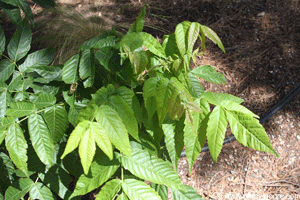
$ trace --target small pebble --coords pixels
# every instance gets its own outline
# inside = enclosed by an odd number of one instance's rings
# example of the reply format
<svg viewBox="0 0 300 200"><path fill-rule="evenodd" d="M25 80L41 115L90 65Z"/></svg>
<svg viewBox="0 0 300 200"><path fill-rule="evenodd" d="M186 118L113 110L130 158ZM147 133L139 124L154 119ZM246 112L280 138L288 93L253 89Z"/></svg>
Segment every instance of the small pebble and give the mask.
<svg viewBox="0 0 300 200"><path fill-rule="evenodd" d="M254 169L253 172L256 173L260 170L257 169Z"/></svg>
<svg viewBox="0 0 300 200"><path fill-rule="evenodd" d="M300 139L300 135L298 135L296 136L299 141Z"/></svg>

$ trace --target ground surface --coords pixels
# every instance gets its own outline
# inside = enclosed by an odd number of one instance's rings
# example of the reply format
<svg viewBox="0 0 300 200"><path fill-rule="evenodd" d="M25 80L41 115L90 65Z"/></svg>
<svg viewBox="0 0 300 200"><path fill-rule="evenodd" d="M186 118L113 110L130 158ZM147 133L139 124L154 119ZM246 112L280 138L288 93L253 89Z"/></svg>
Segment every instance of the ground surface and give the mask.
<svg viewBox="0 0 300 200"><path fill-rule="evenodd" d="M258 115L262 115L272 107L300 82L300 6L298 0L259 0L255 1L247 0L201 0L197 1L181 0L152 0L147 8L146 26L144 30L154 35L160 40L163 35L174 31L176 25L184 20L195 21L210 27L219 35L226 49L226 55L209 42L207 46L207 53L198 59L198 65L207 64L214 66L226 76L228 84L219 86L203 83L207 91L227 92L245 99L244 105ZM179 174L183 182L196 188L205 199L300 199L300 112L300 93L289 104L279 111L263 124L274 148L280 156L279 158L269 154L255 151L244 147L237 142L233 142L224 146L217 163L213 162L209 153L201 153L194 166L192 174L188 174L188 166L186 158L181 158L179 164ZM120 31L126 31L139 14L143 1L134 0L130 1L120 0L58 0L60 7L63 11L44 11L37 6L33 5L33 9L36 16L37 27L34 36L39 43L34 45L56 44L61 50L56 58L56 62L65 62L68 56L74 54L74 46L78 46L84 41L95 36L104 30L113 27ZM53 35L45 39L42 35L43 31ZM68 23L68 29L64 29L64 23ZM69 42L64 42L66 37L70 38ZM74 10L82 14L74 13Z"/></svg>

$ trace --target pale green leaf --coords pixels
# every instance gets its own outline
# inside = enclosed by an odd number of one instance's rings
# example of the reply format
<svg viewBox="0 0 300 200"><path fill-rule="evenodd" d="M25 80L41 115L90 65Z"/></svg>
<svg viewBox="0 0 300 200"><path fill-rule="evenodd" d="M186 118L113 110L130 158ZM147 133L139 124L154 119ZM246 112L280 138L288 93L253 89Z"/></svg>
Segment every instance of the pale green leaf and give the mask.
<svg viewBox="0 0 300 200"><path fill-rule="evenodd" d="M209 151L214 161L217 162L218 155L219 155L223 146L227 124L228 124L226 120L225 110L221 107L220 106L216 106L213 110L209 117L208 123L207 126L207 139L208 143Z"/></svg>
<svg viewBox="0 0 300 200"><path fill-rule="evenodd" d="M268 152L273 154L279 157L279 156L273 148L270 143L267 135L263 127L259 122L257 119L253 118L253 116L244 113L233 111L226 110L226 117L230 125L232 132L235 136L238 141L245 146L249 147L253 149L265 152Z"/></svg>
<svg viewBox="0 0 300 200"><path fill-rule="evenodd" d="M122 182L120 179L115 179L108 181L101 189L99 193L97 195L96 200L110 200L114 199L114 198L121 188Z"/></svg>
<svg viewBox="0 0 300 200"><path fill-rule="evenodd" d="M32 38L32 34L31 31L30 26L27 21L28 20L24 20L18 24L16 32L13 35L8 45L7 50L9 57L15 62L19 61L22 58L27 54L30 49L31 46L30 46Z"/></svg>
<svg viewBox="0 0 300 200"><path fill-rule="evenodd" d="M177 45L181 55L183 57L186 52L187 47L186 46L185 39L185 35L187 30L184 27L183 23L181 23L177 25L175 31L175 36Z"/></svg>
<svg viewBox="0 0 300 200"><path fill-rule="evenodd" d="M42 162L46 165L51 165L52 163L53 156L54 152L54 146L53 141L51 137L50 132L46 123L41 115L37 114L33 114L29 116L28 121L28 128L31 141L36 153Z"/></svg>
<svg viewBox="0 0 300 200"><path fill-rule="evenodd" d="M5 59L0 62L0 80L4 82L5 81L8 79L9 79L13 72L15 68L15 64L12 61Z"/></svg>
<svg viewBox="0 0 300 200"><path fill-rule="evenodd" d="M222 106L222 102L225 101L231 101L236 103L239 104L243 102L244 102L244 100L232 95L224 93L207 92L205 92L204 94L203 92L202 98L204 98L210 103L215 105Z"/></svg>
<svg viewBox="0 0 300 200"><path fill-rule="evenodd" d="M255 114L251 111L245 107L237 103L229 101L224 101L220 104L225 108L226 108L226 110L234 111L243 113L249 115L253 117L259 118L259 116Z"/></svg>
<svg viewBox="0 0 300 200"><path fill-rule="evenodd" d="M193 50L194 45L197 39L199 34L200 28L201 25L198 23L195 22L191 23L187 33L186 35L187 37L187 53L191 54Z"/></svg>
<svg viewBox="0 0 300 200"><path fill-rule="evenodd" d="M165 52L164 51L162 47L158 41L150 34L144 32L140 32L139 35L143 40L143 45L152 53L160 57L165 58L166 58Z"/></svg>
<svg viewBox="0 0 300 200"><path fill-rule="evenodd" d="M116 200L128 200L128 198L124 192L122 192L117 198Z"/></svg>
<svg viewBox="0 0 300 200"><path fill-rule="evenodd" d="M120 165L118 161L117 160L109 161L102 158L93 162L90 168L88 175L81 175L76 184L76 185L75 189L70 198L80 195L83 195L97 188L107 181L112 175L116 172Z"/></svg>
<svg viewBox="0 0 300 200"><path fill-rule="evenodd" d="M139 141L138 132L138 126L137 121L132 109L122 98L122 97L115 95L113 95L108 98L108 101L106 105L107 105L113 108L118 114L126 128L128 132L132 137L138 141Z"/></svg>
<svg viewBox="0 0 300 200"><path fill-rule="evenodd" d="M2 54L5 50L5 48L6 40L5 35L3 30L1 26L0 29L0 51Z"/></svg>
<svg viewBox="0 0 300 200"><path fill-rule="evenodd" d="M146 9L146 5L145 4L142 8L141 12L135 21L133 25L129 28L128 33L137 32L142 32L144 23L145 22L144 20L146 12L145 9Z"/></svg>
<svg viewBox="0 0 300 200"><path fill-rule="evenodd" d="M187 185L183 185L183 188L182 188L178 190L172 190L172 193L174 200L206 200L199 195L197 190L196 189L192 187Z"/></svg>
<svg viewBox="0 0 300 200"><path fill-rule="evenodd" d="M44 108L55 104L56 103L56 99L54 95L53 94L41 93L43 94L39 94L37 98L34 102L34 104L38 110L39 109Z"/></svg>
<svg viewBox="0 0 300 200"><path fill-rule="evenodd" d="M215 32L208 27L203 25L201 25L201 30L200 28L201 33L204 33L207 38L208 38L216 44L217 44L220 49L222 49L223 52L225 52L224 46L223 45L220 39Z"/></svg>
<svg viewBox="0 0 300 200"><path fill-rule="evenodd" d="M226 80L224 76L219 72L216 71L213 66L207 65L202 65L204 66L195 67L190 73L199 77L209 82L217 84L226 84Z"/></svg>
<svg viewBox="0 0 300 200"><path fill-rule="evenodd" d="M8 91L4 91L0 93L0 119L4 118L7 107L9 106L11 101L12 101L11 95Z"/></svg>
<svg viewBox="0 0 300 200"><path fill-rule="evenodd" d="M106 105L99 106L96 112L96 117L95 117L98 123L105 129L109 136L111 141L115 146L118 149L122 152L127 155L130 155L130 148L129 139L128 135L127 130L121 119L116 111L110 107Z"/></svg>
<svg viewBox="0 0 300 200"><path fill-rule="evenodd" d="M155 192L155 190L148 185L141 181L139 181L135 179L125 179L122 184L122 188L123 190L130 199L135 200L161 200L160 196Z"/></svg>
<svg viewBox="0 0 300 200"><path fill-rule="evenodd" d="M51 63L54 57L54 49L50 48L46 48L48 49L43 49L35 52L28 55L23 63L19 66L19 70L22 72L24 72L27 68L43 66L46 66Z"/></svg>
<svg viewBox="0 0 300 200"><path fill-rule="evenodd" d="M34 182L29 178L21 178L15 182L6 190L5 195L5 200L19 200L25 196L25 194L27 194L30 189L34 186Z"/></svg>
<svg viewBox="0 0 300 200"><path fill-rule="evenodd" d="M172 120L177 120L181 118L184 113L184 105L183 105L181 100L180 95L179 93L173 93L173 94L170 99L169 102L168 110L168 114Z"/></svg>
<svg viewBox="0 0 300 200"><path fill-rule="evenodd" d="M68 141L66 147L62 156L61 155L61 159L62 159L68 154L77 148L80 142L83 135L89 127L90 123L90 121L85 121L87 120L80 122L75 128L72 132L68 139Z"/></svg>
<svg viewBox="0 0 300 200"><path fill-rule="evenodd" d="M24 101L28 99L29 99L29 93L25 91L19 91L21 92L16 92L15 96L14 94L14 99L12 100L17 101Z"/></svg>
<svg viewBox="0 0 300 200"><path fill-rule="evenodd" d="M49 187L49 188L57 194L63 199L67 199L70 197L71 193L72 192L68 189L69 187L70 182L72 182L72 179L70 175L63 169L59 166L58 165L54 165L44 173L40 173L39 176L45 185Z"/></svg>
<svg viewBox="0 0 300 200"><path fill-rule="evenodd" d="M76 54L64 64L64 66L62 70L62 80L67 84L69 84L76 83L78 79L78 74L79 60L79 56L80 55Z"/></svg>
<svg viewBox="0 0 300 200"><path fill-rule="evenodd" d="M132 153L131 157L125 156L121 156L122 165L133 174L138 177L158 184L163 184L171 188L175 189L179 189L182 184L179 177L172 167L165 161L152 155L145 151L140 149L132 149Z"/></svg>
<svg viewBox="0 0 300 200"><path fill-rule="evenodd" d="M28 146L25 137L21 128L16 122L15 124L11 124L8 128L5 140L6 144L6 147L9 153L10 157L16 166L18 168L27 175L28 175L28 171L27 162L28 159L27 154L27 150Z"/></svg>
<svg viewBox="0 0 300 200"><path fill-rule="evenodd" d="M43 116L48 126L50 133L50 135L54 143L56 143L60 141L64 134L67 129L68 125L68 115L64 107L63 107L59 105L55 105L45 109L44 114Z"/></svg>
<svg viewBox="0 0 300 200"><path fill-rule="evenodd" d="M40 182L36 182L31 188L29 192L30 198L34 199L43 200L54 200L56 199L52 193L50 189L41 183Z"/></svg>

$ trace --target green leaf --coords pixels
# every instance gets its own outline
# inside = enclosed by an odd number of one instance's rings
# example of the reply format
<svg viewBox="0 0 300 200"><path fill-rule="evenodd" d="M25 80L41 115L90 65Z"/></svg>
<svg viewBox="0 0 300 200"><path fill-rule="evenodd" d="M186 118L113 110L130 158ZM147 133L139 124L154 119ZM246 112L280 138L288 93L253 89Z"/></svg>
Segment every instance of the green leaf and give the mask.
<svg viewBox="0 0 300 200"><path fill-rule="evenodd" d="M6 138L5 137L6 147L9 153L10 157L16 166L18 168L27 175L28 175L28 171L27 162L28 158L26 154L27 154L27 150L28 146L26 141L22 130L19 124L15 123L15 124L10 125L7 131Z"/></svg>
<svg viewBox="0 0 300 200"><path fill-rule="evenodd" d="M80 55L76 54L64 64L64 66L62 70L62 80L67 84L69 84L76 83L78 79L78 74L79 60L79 56Z"/></svg>
<svg viewBox="0 0 300 200"><path fill-rule="evenodd" d="M35 109L33 104L29 102L24 102L24 101L22 102L12 102L10 103L10 107L11 108L7 109L6 114L8 116L18 117L18 118L22 117L27 116L35 112Z"/></svg>
<svg viewBox="0 0 300 200"><path fill-rule="evenodd" d="M279 156L273 148L270 143L267 135L263 127L259 122L258 120L247 114L239 112L226 110L226 117L230 125L232 132L235 136L238 141L245 146L261 151L271 153L279 157Z"/></svg>
<svg viewBox="0 0 300 200"><path fill-rule="evenodd" d="M71 193L71 191L67 188L69 188L69 184L72 182L72 178L70 176L67 172L57 165L54 165L44 173L40 173L39 176L45 185L47 186L53 191L57 194L63 199L67 199L70 197Z"/></svg>
<svg viewBox="0 0 300 200"><path fill-rule="evenodd" d="M150 34L143 32L141 32L137 34L142 38L143 42L143 45L152 53L160 57L165 58L166 58L166 55L162 47L158 41Z"/></svg>
<svg viewBox="0 0 300 200"><path fill-rule="evenodd" d="M112 175L116 172L120 165L118 161L117 160L109 161L102 158L93 162L89 171L88 175L81 175L78 181L77 181L75 189L70 198L80 195L83 195L97 188L107 181Z"/></svg>
<svg viewBox="0 0 300 200"><path fill-rule="evenodd" d="M145 22L144 20L146 13L145 8L146 10L146 6L145 4L142 8L141 12L132 26L129 28L128 33L137 32L142 32L144 23Z"/></svg>
<svg viewBox="0 0 300 200"><path fill-rule="evenodd" d="M95 73L94 55L94 54L93 50L84 50L80 59L79 68L79 73L81 80L88 79L84 81L84 86L87 87L92 87L93 83L94 83Z"/></svg>
<svg viewBox="0 0 300 200"><path fill-rule="evenodd" d="M180 52L180 55L183 57L185 55L187 47L186 48L185 37L186 31L187 31L184 26L183 23L181 23L177 25L175 31L175 36L177 45Z"/></svg>
<svg viewBox="0 0 300 200"><path fill-rule="evenodd" d="M9 85L8 87L8 91L13 92L20 91L24 91L26 90L33 85L33 78L30 76L26 78L22 78L22 76L18 74L16 78L12 79L12 80ZM16 74L20 73L15 71L16 73Z"/></svg>
<svg viewBox="0 0 300 200"><path fill-rule="evenodd" d="M122 192L117 198L116 200L128 200L128 198L124 192Z"/></svg>
<svg viewBox="0 0 300 200"><path fill-rule="evenodd" d="M27 68L36 67L45 66L51 63L54 57L54 49L52 48L46 48L48 49L43 49L35 52L28 55L23 63L19 66L19 70L22 72L24 72Z"/></svg>
<svg viewBox="0 0 300 200"><path fill-rule="evenodd" d="M0 62L0 80L4 82L5 81L8 79L9 79L13 72L15 68L15 67L14 63L9 60L5 59Z"/></svg>
<svg viewBox="0 0 300 200"><path fill-rule="evenodd" d="M195 67L190 73L199 77L209 82L217 84L226 84L226 80L224 76L220 73L215 70L214 67L207 65L202 65L204 66Z"/></svg>
<svg viewBox="0 0 300 200"><path fill-rule="evenodd" d="M192 54L193 48L195 43L197 39L199 34L200 28L201 25L198 23L192 22L194 23L191 23L187 33L186 35L187 37L187 43L186 41L187 47L187 52L188 54Z"/></svg>
<svg viewBox="0 0 300 200"><path fill-rule="evenodd" d="M203 25L201 25L201 29L200 30L202 34L205 34L205 36L215 43L215 45L216 43L221 50L222 48L222 50L225 54L225 50L223 45L220 39L215 32L208 27Z"/></svg>
<svg viewBox="0 0 300 200"><path fill-rule="evenodd" d="M223 101L221 105L225 108L227 109L225 110L235 111L243 113L253 117L259 118L260 117L249 110L245 107L234 102L228 101Z"/></svg>
<svg viewBox="0 0 300 200"><path fill-rule="evenodd" d="M153 105L153 97L154 99L154 105L155 103L155 96L157 95L159 80L160 82L159 78L155 77L152 77L145 81L143 88L143 95L146 109L147 109L148 114L148 118L152 118L152 117L156 110L156 104L155 106L151 106Z"/></svg>
<svg viewBox="0 0 300 200"><path fill-rule="evenodd" d="M54 106L46 108L43 116L48 126L50 133L50 135L54 143L56 143L60 141L64 134L67 129L68 125L68 115L64 107L63 107L59 105L54 105Z"/></svg>
<svg viewBox="0 0 300 200"><path fill-rule="evenodd" d="M3 10L4 12L11 21L12 22L16 25L17 25L22 19L19 7L17 7L13 9L4 9L3 7Z"/></svg>
<svg viewBox="0 0 300 200"><path fill-rule="evenodd" d="M2 152L0 152L0 178L1 182L0 187L0 192L4 194L8 187L12 185L16 178L15 175L16 171L15 166L9 156Z"/></svg>
<svg viewBox="0 0 300 200"><path fill-rule="evenodd" d="M187 118L185 121L184 133L184 137L185 149L189 165L190 174L192 170L192 167L200 152L206 140L206 123L205 119L209 113L210 111L209 104L205 101L202 98L199 103L199 99L195 101L195 104L199 105L203 112L201 114L199 113L194 113L192 114L193 124L189 123Z"/></svg>
<svg viewBox="0 0 300 200"><path fill-rule="evenodd" d="M226 120L225 110L221 107L220 106L216 106L213 110L209 117L209 118L207 126L207 139L208 143L209 151L214 161L217 162L217 158L222 149L225 136L226 129L228 124Z"/></svg>
<svg viewBox="0 0 300 200"><path fill-rule="evenodd" d="M115 179L108 181L101 189L101 190L98 194L96 198L96 200L109 200L114 199L114 198L121 188L122 182L120 179Z"/></svg>
<svg viewBox="0 0 300 200"><path fill-rule="evenodd" d="M54 200L56 199L49 188L45 186L41 183L40 182L36 182L31 188L29 192L30 197L31 199L48 200Z"/></svg>
<svg viewBox="0 0 300 200"><path fill-rule="evenodd" d="M95 48L93 49L98 49L106 47L110 47L115 46L116 41L116 37L118 37L118 33L115 32L117 31L112 30L108 32L106 32L102 34L97 37L93 38L92 39L85 42L80 46L79 50L82 51L88 49Z"/></svg>
<svg viewBox="0 0 300 200"><path fill-rule="evenodd" d="M184 105L183 105L181 100L180 95L179 93L173 93L173 94L170 99L168 109L168 114L172 120L177 120L181 118L184 113Z"/></svg>
<svg viewBox="0 0 300 200"><path fill-rule="evenodd" d="M161 198L163 200L168 200L168 188L164 185L157 184L153 183L151 183L151 187L154 188L154 189L158 194Z"/></svg>
<svg viewBox="0 0 300 200"><path fill-rule="evenodd" d="M56 99L54 95L53 94L41 93L43 94L39 94L37 98L34 102L34 104L38 110L39 109L44 108L55 104L56 103Z"/></svg>
<svg viewBox="0 0 300 200"><path fill-rule="evenodd" d="M7 48L8 54L11 59L15 62L19 61L22 58L27 54L30 49L31 39L32 41L32 35L29 24L28 23L26 20L24 20L18 24L16 32L15 32L10 41Z"/></svg>
<svg viewBox="0 0 300 200"><path fill-rule="evenodd" d="M62 81L62 70L63 66L61 65L54 65L50 66L45 66L31 67L26 69L25 72L31 72L35 71L37 73L45 79L52 81Z"/></svg>
<svg viewBox="0 0 300 200"><path fill-rule="evenodd" d="M0 29L0 51L2 54L5 50L5 48L6 40L5 35L3 30L1 26Z"/></svg>
<svg viewBox="0 0 300 200"><path fill-rule="evenodd" d="M168 56L169 57L170 55L173 59L177 59L180 54L180 52L177 45L176 41L175 34L170 34L172 35L165 35L164 38L163 45L162 43L166 56ZM175 56L176 54L177 56L177 57Z"/></svg>
<svg viewBox="0 0 300 200"><path fill-rule="evenodd" d="M165 161L152 155L145 151L140 149L132 149L132 153L131 157L125 156L121 156L122 165L133 174L138 177L158 184L163 184L171 188L175 189L179 189L182 184L179 177L172 167Z"/></svg>
<svg viewBox="0 0 300 200"><path fill-rule="evenodd" d="M34 186L34 182L29 178L21 178L15 182L6 190L5 195L5 200L19 200L27 194L30 189Z"/></svg>
<svg viewBox="0 0 300 200"><path fill-rule="evenodd" d="M111 141L119 150L125 154L130 156L130 147L128 134L126 128L118 114L115 110L110 107L106 105L99 106L96 112L96 117L95 117L98 123L105 129L109 136Z"/></svg>
<svg viewBox="0 0 300 200"><path fill-rule="evenodd" d="M204 90L202 86L202 85L199 80L195 75L190 72L188 75L190 83L189 86L189 90L192 96L196 97L197 98L201 98L199 97L203 94Z"/></svg>
<svg viewBox="0 0 300 200"><path fill-rule="evenodd" d="M23 101L29 99L29 93L25 91L19 91L21 92L16 92L15 96L14 94L14 99L12 100L17 101Z"/></svg>
<svg viewBox="0 0 300 200"><path fill-rule="evenodd" d="M119 96L115 95L108 97L108 101L106 105L107 105L113 108L118 114L126 128L128 132L132 137L138 141L139 141L138 132L138 126L137 121L134 114L132 108Z"/></svg>
<svg viewBox="0 0 300 200"><path fill-rule="evenodd" d="M4 92L0 92L0 119L4 118L7 107L9 106L11 101L12 101L11 94L7 91L2 91Z"/></svg>
<svg viewBox="0 0 300 200"><path fill-rule="evenodd" d="M155 200L161 200L160 196L155 192L155 190L148 185L141 181L139 181L135 179L125 179L122 184L122 188L123 190L130 199L135 200L150 200L148 199Z"/></svg>
<svg viewBox="0 0 300 200"><path fill-rule="evenodd" d="M175 170L177 171L177 164L184 146L183 139L184 118L181 118L180 121L171 121L169 120L165 122L162 124L162 128L164 132L166 146L173 165L174 165Z"/></svg>
<svg viewBox="0 0 300 200"><path fill-rule="evenodd" d="M172 193L174 200L206 200L199 195L197 190L196 189L192 187L187 185L183 185L183 188L179 190L172 190Z"/></svg>
<svg viewBox="0 0 300 200"><path fill-rule="evenodd" d="M29 116L28 121L28 127L30 138L32 142L32 144L36 153L42 162L46 165L51 165L52 163L53 156L54 152L54 146L53 141L51 137L50 132L46 123L41 115L37 114L33 114Z"/></svg>
<svg viewBox="0 0 300 200"><path fill-rule="evenodd" d="M204 94L203 92L202 98L204 98L210 103L215 105L222 106L222 102L227 101L231 101L236 103L239 104L243 102L244 102L244 100L232 95L224 93L207 92L205 92Z"/></svg>

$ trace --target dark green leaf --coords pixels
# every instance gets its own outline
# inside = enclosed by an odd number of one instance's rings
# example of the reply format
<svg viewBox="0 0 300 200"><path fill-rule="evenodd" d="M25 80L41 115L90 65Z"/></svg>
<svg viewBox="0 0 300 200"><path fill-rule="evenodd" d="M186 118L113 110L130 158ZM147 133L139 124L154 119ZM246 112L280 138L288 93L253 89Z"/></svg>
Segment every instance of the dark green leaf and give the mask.
<svg viewBox="0 0 300 200"><path fill-rule="evenodd" d="M4 82L5 81L11 76L15 68L15 66L13 62L9 60L5 59L0 62L0 80Z"/></svg>
<svg viewBox="0 0 300 200"><path fill-rule="evenodd" d="M0 193L4 193L7 189L14 181L16 179L15 174L15 167L12 161L9 157L9 156L2 152L0 152L0 178L1 182L0 187Z"/></svg>
<svg viewBox="0 0 300 200"><path fill-rule="evenodd" d="M24 20L18 24L17 29L10 41L7 48L8 54L11 59L15 62L19 61L22 58L27 54L30 49L31 46L30 46L32 38L32 35L29 24L28 23L26 20Z"/></svg>
<svg viewBox="0 0 300 200"><path fill-rule="evenodd" d="M54 7L55 6L55 2L52 0L32 0L35 2L41 6L44 7L48 8L46 7Z"/></svg>
<svg viewBox="0 0 300 200"><path fill-rule="evenodd" d="M29 19L32 25L34 24L33 13L32 15L31 9L27 1L25 0L14 0L21 9L25 14L26 19Z"/></svg>
<svg viewBox="0 0 300 200"><path fill-rule="evenodd" d="M168 200L168 189L165 185L161 185L153 183L151 183L151 187L154 188L154 189L158 194L161 198L163 200Z"/></svg>
<svg viewBox="0 0 300 200"><path fill-rule="evenodd" d="M35 112L35 108L33 103L27 102L12 102L11 104L10 102L10 107L11 108L7 109L6 114L7 116L11 116L20 118L21 117L28 116L33 113Z"/></svg>
<svg viewBox="0 0 300 200"><path fill-rule="evenodd" d="M1 26L0 29L0 51L2 54L5 50L5 47L6 41L4 32Z"/></svg>
<svg viewBox="0 0 300 200"><path fill-rule="evenodd" d="M52 163L53 156L54 152L54 146L53 141L51 137L50 132L46 123L41 115L37 114L33 114L29 116L28 121L28 127L31 141L36 153L42 162L46 165L51 165Z"/></svg>
<svg viewBox="0 0 300 200"><path fill-rule="evenodd" d="M93 83L94 83L95 73L94 55L94 52L91 50L85 50L82 54L79 65L79 74L81 79L88 79L84 81L84 86L87 87L92 87Z"/></svg>
<svg viewBox="0 0 300 200"><path fill-rule="evenodd" d="M114 199L114 198L121 188L122 182L120 179L115 179L108 181L101 189L101 190L97 195L96 200L109 200Z"/></svg>
<svg viewBox="0 0 300 200"><path fill-rule="evenodd" d="M8 87L8 91L12 92L19 91L24 91L26 90L33 85L33 81L34 81L32 77L29 76L29 77L23 79L21 75L18 75L17 74L19 73L15 71L14 74L14 75L16 74L17 76L13 79L10 83Z"/></svg>
<svg viewBox="0 0 300 200"><path fill-rule="evenodd" d="M34 104L38 110L39 109L44 108L55 104L56 103L56 99L54 95L53 94L41 93L43 94L39 94L37 98L34 102Z"/></svg>
<svg viewBox="0 0 300 200"><path fill-rule="evenodd" d="M3 9L4 12L12 22L16 25L22 20L22 19L19 7L12 9Z"/></svg>
<svg viewBox="0 0 300 200"><path fill-rule="evenodd" d="M68 115L64 107L63 107L59 105L54 105L54 106L46 108L46 109L44 112L44 116L43 116L48 126L50 133L50 135L54 143L56 143L60 141L64 134L67 129L68 125Z"/></svg>

